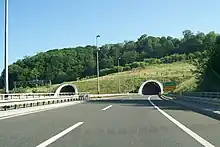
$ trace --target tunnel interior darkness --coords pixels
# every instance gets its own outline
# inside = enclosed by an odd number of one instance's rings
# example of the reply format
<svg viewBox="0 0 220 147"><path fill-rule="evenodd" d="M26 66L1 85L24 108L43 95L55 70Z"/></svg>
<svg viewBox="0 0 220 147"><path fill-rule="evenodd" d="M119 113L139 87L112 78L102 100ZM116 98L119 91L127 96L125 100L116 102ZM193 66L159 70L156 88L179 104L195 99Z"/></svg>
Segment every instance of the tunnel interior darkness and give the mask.
<svg viewBox="0 0 220 147"><path fill-rule="evenodd" d="M155 82L148 82L143 86L142 90L142 94L145 95L157 95L162 92L160 85L159 85Z"/></svg>
<svg viewBox="0 0 220 147"><path fill-rule="evenodd" d="M60 93L75 93L76 92L74 87L70 85L69 85L62 87L60 91Z"/></svg>

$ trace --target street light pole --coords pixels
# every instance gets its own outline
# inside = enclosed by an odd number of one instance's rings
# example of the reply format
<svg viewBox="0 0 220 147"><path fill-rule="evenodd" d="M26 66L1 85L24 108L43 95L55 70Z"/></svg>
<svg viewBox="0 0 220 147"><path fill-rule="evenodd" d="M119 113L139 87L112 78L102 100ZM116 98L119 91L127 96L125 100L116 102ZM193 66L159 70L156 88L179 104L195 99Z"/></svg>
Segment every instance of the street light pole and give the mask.
<svg viewBox="0 0 220 147"><path fill-rule="evenodd" d="M117 61L118 67L118 74L120 71L119 70L120 62L120 58L119 56ZM119 77L118 80L118 91L120 94L120 77L118 76Z"/></svg>
<svg viewBox="0 0 220 147"><path fill-rule="evenodd" d="M97 56L97 94L101 93L100 92L100 88L99 75L99 50L98 43L98 39L100 36L101 35L97 35L96 38L96 42Z"/></svg>
<svg viewBox="0 0 220 147"><path fill-rule="evenodd" d="M5 92L6 94L10 92L9 91L8 86L9 88L8 81L8 0L5 0L5 75L4 80Z"/></svg>

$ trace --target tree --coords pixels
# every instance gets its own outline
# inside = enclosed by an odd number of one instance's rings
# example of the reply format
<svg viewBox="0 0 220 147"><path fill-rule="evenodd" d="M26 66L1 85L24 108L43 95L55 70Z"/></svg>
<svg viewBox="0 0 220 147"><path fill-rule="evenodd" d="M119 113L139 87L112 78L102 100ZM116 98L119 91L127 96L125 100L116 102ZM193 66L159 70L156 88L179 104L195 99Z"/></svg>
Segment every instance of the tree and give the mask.
<svg viewBox="0 0 220 147"><path fill-rule="evenodd" d="M209 60L214 70L219 71L218 62L218 53L216 47L216 39L218 35L213 31L206 34L200 32L194 33L190 30L186 30L182 32L183 38L181 39L170 36L164 36L158 37L145 34L141 35L136 41L126 41L122 43L110 44L106 44L100 47L99 56L99 60L100 70L109 69L104 72L114 72L115 67L117 64L118 57L121 57L120 66L126 66L126 64L138 64L144 61L148 64L156 64L160 62L167 63L175 62L176 61L191 60L195 58L205 58L210 55L211 59ZM97 50L96 46L88 45L84 47L80 46L73 48L56 49L45 52L38 53L34 56L25 56L24 59L20 60L9 66L9 83L11 89L14 81L24 81L37 79L42 80L52 80L52 83L56 83L75 80L88 76L92 76L96 74L96 54ZM2 73L0 80L0 88L4 87L3 86L4 73ZM130 69L127 65L126 69Z"/></svg>
<svg viewBox="0 0 220 147"><path fill-rule="evenodd" d="M123 65L134 62L137 60L138 54L136 51L127 51L129 52L124 52L124 54L122 56L121 61L122 66Z"/></svg>

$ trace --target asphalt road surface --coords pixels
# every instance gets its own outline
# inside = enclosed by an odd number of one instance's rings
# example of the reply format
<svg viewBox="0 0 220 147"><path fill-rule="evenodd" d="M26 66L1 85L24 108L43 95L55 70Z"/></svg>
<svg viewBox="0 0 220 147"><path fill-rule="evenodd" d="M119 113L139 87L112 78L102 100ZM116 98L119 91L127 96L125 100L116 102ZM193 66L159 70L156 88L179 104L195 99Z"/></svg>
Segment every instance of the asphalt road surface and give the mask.
<svg viewBox="0 0 220 147"><path fill-rule="evenodd" d="M156 96L144 96L146 97L115 98L103 100L99 100L91 101L74 105L31 114L0 120L0 147L84 147L200 147L205 146L207 147L220 146L220 121L195 112L169 101L163 100Z"/></svg>

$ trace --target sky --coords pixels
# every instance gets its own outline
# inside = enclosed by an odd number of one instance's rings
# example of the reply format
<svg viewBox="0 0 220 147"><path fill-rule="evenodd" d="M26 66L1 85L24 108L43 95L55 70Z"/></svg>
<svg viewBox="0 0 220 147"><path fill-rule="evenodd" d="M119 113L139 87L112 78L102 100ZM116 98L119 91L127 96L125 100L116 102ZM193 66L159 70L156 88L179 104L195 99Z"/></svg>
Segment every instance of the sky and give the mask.
<svg viewBox="0 0 220 147"><path fill-rule="evenodd" d="M10 64L26 56L32 56L39 52L43 52L52 49L90 45L95 45L95 37L98 33L100 36L99 41L100 45L122 42L126 40L135 40L143 34L158 36L166 36L181 37L183 30L189 29L196 33L198 31L205 32L214 31L218 33L220 32L220 20L218 17L220 13L220 0L9 0L9 62ZM4 66L4 0L0 0L0 71L2 71Z"/></svg>

